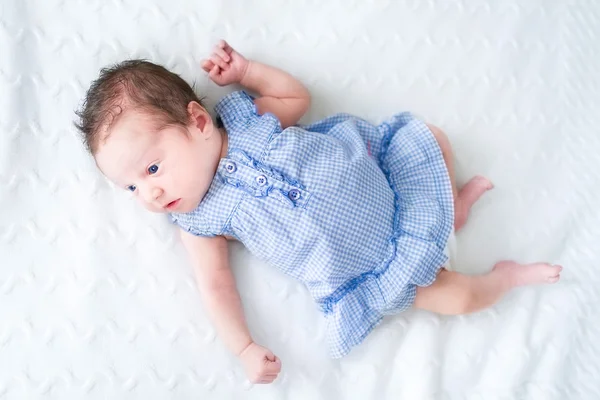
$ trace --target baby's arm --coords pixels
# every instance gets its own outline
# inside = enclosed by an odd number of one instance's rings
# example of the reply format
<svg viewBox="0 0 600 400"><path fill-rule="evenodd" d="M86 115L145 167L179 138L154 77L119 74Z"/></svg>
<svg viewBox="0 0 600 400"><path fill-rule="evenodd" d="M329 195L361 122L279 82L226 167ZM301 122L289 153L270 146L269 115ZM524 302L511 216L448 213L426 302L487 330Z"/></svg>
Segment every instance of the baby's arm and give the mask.
<svg viewBox="0 0 600 400"><path fill-rule="evenodd" d="M233 83L239 83L249 89L256 92L261 96L254 101L260 115L269 112L277 116L283 128L296 124L308 109L310 105L310 94L300 81L280 69L252 60L248 60L228 45L225 41L221 40L215 48L211 57L202 63L203 69L208 72L212 80L219 85L225 85Z"/></svg>
<svg viewBox="0 0 600 400"><path fill-rule="evenodd" d="M260 115L269 112L275 114L278 118L283 128L296 124L307 110L310 104L310 95L307 89L296 79L287 73L277 68L266 65L256 61L250 61L247 70L240 83L244 86L260 94L260 97L254 100Z"/></svg>
<svg viewBox="0 0 600 400"><path fill-rule="evenodd" d="M276 378L281 366L279 359L268 350L254 343L248 329L233 275L228 263L227 240L223 237L209 238L196 236L181 230L182 241L192 261L196 279L203 301L220 337L229 349L240 358L243 363L249 378L255 383L270 383Z"/></svg>

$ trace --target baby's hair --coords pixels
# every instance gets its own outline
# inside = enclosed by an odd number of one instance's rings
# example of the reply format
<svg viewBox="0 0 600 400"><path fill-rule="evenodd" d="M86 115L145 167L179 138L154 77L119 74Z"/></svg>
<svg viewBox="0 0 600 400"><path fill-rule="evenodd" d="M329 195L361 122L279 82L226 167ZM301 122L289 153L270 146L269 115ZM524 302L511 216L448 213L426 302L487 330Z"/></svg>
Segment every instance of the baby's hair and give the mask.
<svg viewBox="0 0 600 400"><path fill-rule="evenodd" d="M110 127L124 111L133 109L147 113L158 119L162 126L171 125L178 125L187 126L189 122L187 107L192 100L202 104L192 87L178 75L161 66L145 60L137 59L130 59L101 69L98 78L93 81L87 92L81 109L75 112L80 119L75 125L82 134L84 142L89 152L93 155L97 152L100 141L106 139Z"/></svg>

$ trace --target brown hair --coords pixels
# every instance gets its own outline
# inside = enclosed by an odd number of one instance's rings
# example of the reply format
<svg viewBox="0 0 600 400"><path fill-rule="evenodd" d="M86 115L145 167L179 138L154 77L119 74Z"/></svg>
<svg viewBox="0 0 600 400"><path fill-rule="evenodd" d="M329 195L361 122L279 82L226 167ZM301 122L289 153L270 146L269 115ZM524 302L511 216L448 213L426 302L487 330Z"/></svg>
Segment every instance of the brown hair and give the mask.
<svg viewBox="0 0 600 400"><path fill-rule="evenodd" d="M82 134L85 145L92 155L96 153L99 142L107 137L110 126L125 109L135 109L150 113L158 118L163 125L178 125L187 126L189 119L187 107L192 100L202 104L192 87L178 75L161 66L145 60L133 59L123 61L109 67L102 68L98 78L93 81L87 92L81 109L75 112L80 119L75 125Z"/></svg>

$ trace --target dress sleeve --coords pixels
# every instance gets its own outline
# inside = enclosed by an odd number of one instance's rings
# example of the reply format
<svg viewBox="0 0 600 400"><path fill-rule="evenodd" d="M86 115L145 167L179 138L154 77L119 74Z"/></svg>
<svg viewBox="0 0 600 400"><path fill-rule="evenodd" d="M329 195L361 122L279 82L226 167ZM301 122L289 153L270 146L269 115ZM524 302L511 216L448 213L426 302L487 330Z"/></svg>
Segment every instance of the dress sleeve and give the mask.
<svg viewBox="0 0 600 400"><path fill-rule="evenodd" d="M216 234L210 231L201 215L195 214L170 214L170 219L172 223L178 226L185 231L197 236L212 237L216 236Z"/></svg>
<svg viewBox="0 0 600 400"><path fill-rule="evenodd" d="M217 119L221 121L227 132L233 132L246 131L260 119L260 115L258 113L254 102L254 98L245 91L242 90L231 93L222 98L215 107L215 111L217 115Z"/></svg>

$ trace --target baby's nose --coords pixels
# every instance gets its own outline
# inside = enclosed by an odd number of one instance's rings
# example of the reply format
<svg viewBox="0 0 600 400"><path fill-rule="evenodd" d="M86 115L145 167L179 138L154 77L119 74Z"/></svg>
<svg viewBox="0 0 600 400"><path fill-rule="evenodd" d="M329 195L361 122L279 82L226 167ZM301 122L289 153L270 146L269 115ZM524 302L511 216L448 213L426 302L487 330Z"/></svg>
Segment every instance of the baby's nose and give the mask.
<svg viewBox="0 0 600 400"><path fill-rule="evenodd" d="M150 188L146 189L146 190L143 197L146 202L148 203L152 203L159 199L160 197L163 193L162 189L154 187L155 188Z"/></svg>
<svg viewBox="0 0 600 400"><path fill-rule="evenodd" d="M160 198L164 192L162 189L158 188L153 188L151 191L152 200L156 200Z"/></svg>

